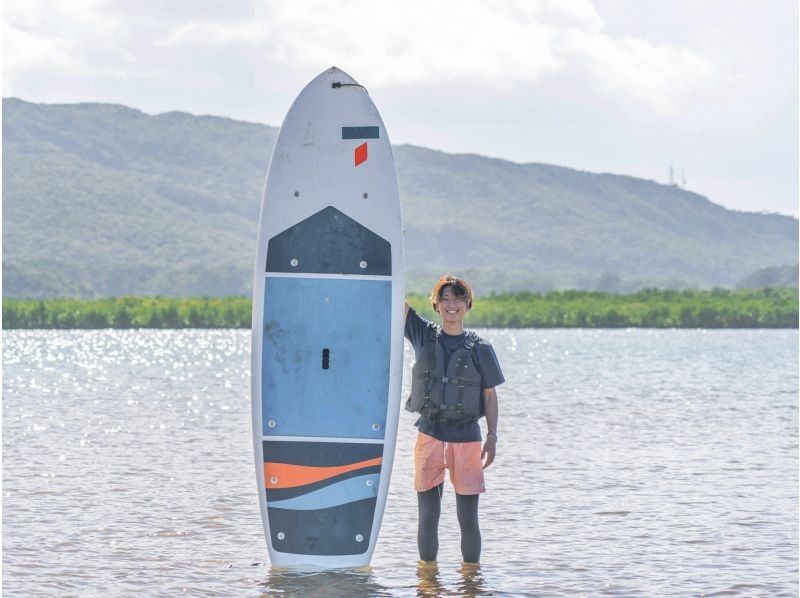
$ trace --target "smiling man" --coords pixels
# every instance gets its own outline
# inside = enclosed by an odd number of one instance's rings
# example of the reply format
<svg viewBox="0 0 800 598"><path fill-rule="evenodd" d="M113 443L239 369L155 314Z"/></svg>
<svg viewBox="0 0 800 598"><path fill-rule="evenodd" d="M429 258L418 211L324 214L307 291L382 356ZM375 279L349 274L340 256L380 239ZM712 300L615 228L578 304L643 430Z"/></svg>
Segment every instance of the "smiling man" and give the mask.
<svg viewBox="0 0 800 598"><path fill-rule="evenodd" d="M464 318L473 305L473 291L465 280L447 274L438 280L430 296L432 307L441 316L441 325L423 319L406 303L405 335L413 345L416 359L413 369L411 394L405 409L421 414L416 423L418 434L415 449L415 489L418 494L419 519L418 528L418 545L421 562L436 561L438 550L438 527L446 468L456 494L457 514L461 532L461 551L465 563L477 563L480 557L481 541L478 517L478 498L485 489L483 470L495 460L497 438L498 404L495 388L505 380L491 344L463 326ZM486 442L481 447L481 431L478 420L485 415L488 429Z"/></svg>

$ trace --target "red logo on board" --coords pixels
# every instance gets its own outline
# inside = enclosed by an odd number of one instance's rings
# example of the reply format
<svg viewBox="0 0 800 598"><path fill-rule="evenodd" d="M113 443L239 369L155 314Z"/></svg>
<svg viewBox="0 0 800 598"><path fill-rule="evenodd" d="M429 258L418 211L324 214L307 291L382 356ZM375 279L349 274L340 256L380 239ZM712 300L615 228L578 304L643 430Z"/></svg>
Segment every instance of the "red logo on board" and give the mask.
<svg viewBox="0 0 800 598"><path fill-rule="evenodd" d="M365 142L359 146L355 148L355 166L357 167L368 159L367 142Z"/></svg>

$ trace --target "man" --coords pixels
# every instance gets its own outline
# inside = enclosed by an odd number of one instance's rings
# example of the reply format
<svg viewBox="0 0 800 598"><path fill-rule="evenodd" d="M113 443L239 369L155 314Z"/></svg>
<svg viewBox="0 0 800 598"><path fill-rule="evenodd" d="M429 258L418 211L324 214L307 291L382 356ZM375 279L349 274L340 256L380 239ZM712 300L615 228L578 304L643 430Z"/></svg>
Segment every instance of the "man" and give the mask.
<svg viewBox="0 0 800 598"><path fill-rule="evenodd" d="M495 387L505 381L491 344L471 331L464 331L463 320L473 304L473 291L465 280L446 274L438 280L430 296L432 307L441 316L441 326L423 319L406 303L405 335L413 345L416 357L412 379L412 391L405 409L420 413L415 451L415 489L418 494L419 521L418 526L418 544L420 559L424 562L436 561L438 550L438 527L446 468L456 494L457 514L460 527L462 556L465 563L478 563L481 550L481 539L478 518L478 498L485 490L483 470L491 465L496 455L498 407ZM485 415L488 429L485 445L481 446L481 432L478 420Z"/></svg>

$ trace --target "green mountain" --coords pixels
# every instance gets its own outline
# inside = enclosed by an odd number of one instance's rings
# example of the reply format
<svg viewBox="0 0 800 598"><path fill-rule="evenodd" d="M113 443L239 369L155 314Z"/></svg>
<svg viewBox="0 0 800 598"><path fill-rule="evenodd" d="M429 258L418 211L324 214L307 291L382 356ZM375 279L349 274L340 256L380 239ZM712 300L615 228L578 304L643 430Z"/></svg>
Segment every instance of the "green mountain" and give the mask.
<svg viewBox="0 0 800 598"><path fill-rule="evenodd" d="M123 106L106 104L42 105L14 99L3 99L3 295L7 297L108 296L127 294L199 295L238 295L250 293L256 230L264 177L278 128L224 118L172 112L152 116ZM427 291L435 277L447 271L467 275L480 291L573 288L627 291L645 287L733 287L760 270L795 265L798 251L798 221L788 216L730 211L686 190L626 176L597 174L542 164L520 164L474 155L455 155L402 144L395 151L406 230L406 264L410 291Z"/></svg>
<svg viewBox="0 0 800 598"><path fill-rule="evenodd" d="M747 277L738 282L736 287L740 289L765 288L765 287L778 288L798 288L798 280L800 277L800 270L798 263L793 266L772 267L758 270Z"/></svg>

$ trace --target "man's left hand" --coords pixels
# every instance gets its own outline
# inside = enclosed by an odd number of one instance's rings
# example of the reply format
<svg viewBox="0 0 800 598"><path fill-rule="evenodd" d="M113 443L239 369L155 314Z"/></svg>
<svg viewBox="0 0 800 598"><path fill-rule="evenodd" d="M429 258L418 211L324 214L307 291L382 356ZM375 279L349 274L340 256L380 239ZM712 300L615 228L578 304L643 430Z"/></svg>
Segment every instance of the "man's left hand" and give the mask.
<svg viewBox="0 0 800 598"><path fill-rule="evenodd" d="M488 468L493 462L495 458L496 452L496 441L494 438L488 437L485 442L482 451L481 458L484 463L482 469Z"/></svg>

